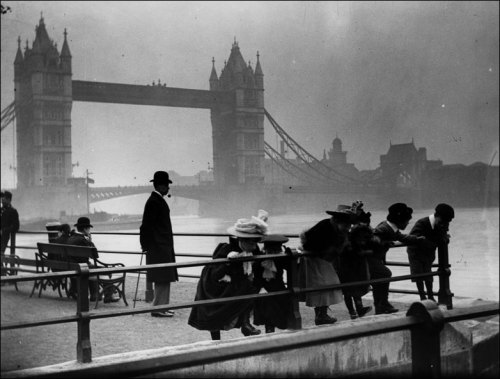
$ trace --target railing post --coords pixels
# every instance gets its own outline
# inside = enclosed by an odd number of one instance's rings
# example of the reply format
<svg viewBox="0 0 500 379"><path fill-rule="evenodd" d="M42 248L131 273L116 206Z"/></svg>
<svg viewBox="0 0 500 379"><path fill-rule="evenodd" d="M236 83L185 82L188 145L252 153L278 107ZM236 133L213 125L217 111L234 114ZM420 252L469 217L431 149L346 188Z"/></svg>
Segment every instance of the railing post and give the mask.
<svg viewBox="0 0 500 379"><path fill-rule="evenodd" d="M299 281L298 258L294 256L290 248L285 248L285 252L289 257L287 273L287 285L288 289L292 291L290 296L291 300L291 308L289 313L288 326L289 329L302 329L302 323L301 316L299 308L299 301L298 294L295 292L300 288Z"/></svg>
<svg viewBox="0 0 500 379"><path fill-rule="evenodd" d="M77 333L78 337L77 344L77 361L81 363L86 363L91 362L92 358L90 338L90 319L82 314L89 312L89 300L88 296L89 290L89 268L88 264L78 264L77 288L78 297L77 302L77 314L79 317L77 324Z"/></svg>
<svg viewBox="0 0 500 379"><path fill-rule="evenodd" d="M152 302L154 298L154 294L153 285L152 281L150 281L149 276L149 271L150 270L146 271L146 281L145 300L147 302Z"/></svg>
<svg viewBox="0 0 500 379"><path fill-rule="evenodd" d="M440 333L444 326L444 316L436 303L430 300L424 300L412 304L406 314L408 316L412 316L416 317L424 322L411 328L412 377L417 378L441 378Z"/></svg>
<svg viewBox="0 0 500 379"><path fill-rule="evenodd" d="M439 304L443 304L447 306L447 309L452 309L453 307L452 300L453 294L450 289L450 285L449 278L451 274L450 266L449 262L448 245L447 243L443 243L438 246L438 261L439 283L440 287L438 293L438 300Z"/></svg>

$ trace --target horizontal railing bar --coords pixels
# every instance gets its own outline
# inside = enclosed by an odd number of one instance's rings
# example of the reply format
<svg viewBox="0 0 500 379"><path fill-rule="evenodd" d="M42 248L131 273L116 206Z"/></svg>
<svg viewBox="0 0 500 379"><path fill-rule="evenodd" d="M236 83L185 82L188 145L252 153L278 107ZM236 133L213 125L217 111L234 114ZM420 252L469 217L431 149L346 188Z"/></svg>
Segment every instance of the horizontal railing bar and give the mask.
<svg viewBox="0 0 500 379"><path fill-rule="evenodd" d="M476 306L471 310L470 308L456 308L452 310L448 311L444 311L444 320L447 322L454 322L468 319L473 318L477 318L499 314L500 310L498 302L497 304L488 304Z"/></svg>
<svg viewBox="0 0 500 379"><path fill-rule="evenodd" d="M167 310L209 305L251 300L260 298L278 296L289 295L293 290L287 290L283 291L276 291L271 293L246 295L206 300L200 300L192 302L155 306L131 310L105 311L97 313L83 312L82 317L92 319L96 319L110 317L116 317L142 313L147 313L153 311L163 311ZM339 289L363 284L368 282L354 282L348 283L325 286L310 288L304 288L294 291L296 293L301 293L314 292L329 289ZM59 317L54 319L21 324L17 323L11 323L5 324L5 328L11 329L25 327L58 323ZM384 279L377 279L369 282L375 283L403 280L409 276L396 277ZM419 274L414 277L425 277L432 276L432 274ZM76 320L73 319L60 322L70 322ZM0 330L4 330L4 325L2 325ZM37 324L42 321L44 324ZM67 318L60 318L65 320Z"/></svg>
<svg viewBox="0 0 500 379"><path fill-rule="evenodd" d="M2 330L8 330L24 328L40 326L51 325L65 323L78 321L81 318L77 315L72 315L70 316L62 316L55 318L48 318L43 320L24 322L26 321L19 321L2 324L0 328Z"/></svg>
<svg viewBox="0 0 500 379"><path fill-rule="evenodd" d="M173 236L201 237L229 237L233 235L226 233L173 233ZM140 235L140 232L123 232L101 231L93 231L92 234L99 235ZM57 234L59 231L31 231L19 230L16 234ZM282 234L287 237L292 238L299 238L299 234Z"/></svg>

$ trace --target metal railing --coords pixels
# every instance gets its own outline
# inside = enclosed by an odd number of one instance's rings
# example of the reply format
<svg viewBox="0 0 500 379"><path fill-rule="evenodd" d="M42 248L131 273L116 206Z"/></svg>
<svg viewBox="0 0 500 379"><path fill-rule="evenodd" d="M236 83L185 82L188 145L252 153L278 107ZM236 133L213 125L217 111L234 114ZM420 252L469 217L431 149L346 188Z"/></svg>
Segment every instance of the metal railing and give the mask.
<svg viewBox="0 0 500 379"><path fill-rule="evenodd" d="M77 307L76 314L72 316L66 316L29 322L16 322L2 323L0 330L5 330L57 324L71 322L76 322L78 338L77 347L77 361L83 363L91 362L92 356L90 338L90 321L96 319L178 309L240 301L244 300L249 301L276 296L290 295L292 302L289 323L289 329L302 329L302 322L299 310L299 295L306 293L322 291L332 289L340 289L353 286L394 282L418 278L423 279L439 275L440 288L437 294L439 303L446 305L447 309L452 309L452 295L449 286L450 269L447 246L443 245L438 250L438 258L437 271L422 274L397 276L388 278L339 284L317 287L299 287L298 259L307 255L288 248L285 250L286 254L278 254L254 256L232 259L216 259L171 263L109 268L92 269L86 264L79 264L77 270L64 271L48 273L8 276L2 276L1 283L9 283L69 277L75 277L77 281ZM287 260L287 290L268 293L229 297L218 299L168 304L131 309L93 312L89 312L89 299L87 295L89 286L89 276L107 274L127 272L143 272L167 267L174 268L180 268L222 264L227 263L267 260L269 259ZM174 236L191 236L228 237L228 234L212 234L174 233ZM374 334L386 332L385 327L381 329L375 328L371 331L367 331L358 335ZM15 234L11 238L10 253L14 256L16 247ZM138 235L138 233L98 232L93 234ZM409 266L406 262L387 262L388 265ZM36 262L26 259L19 259L20 264L28 264ZM410 328L418 322L414 320L406 324L405 328ZM354 337L350 332L341 338L346 339ZM98 251L105 253L127 253L115 251ZM395 290L404 293L419 293L416 291L407 291ZM194 256L196 255L177 254L177 256ZM49 232L31 232L45 235ZM199 255L205 258L211 258L211 255ZM22 268L17 271L31 272ZM286 235L290 237L299 237L296 235Z"/></svg>

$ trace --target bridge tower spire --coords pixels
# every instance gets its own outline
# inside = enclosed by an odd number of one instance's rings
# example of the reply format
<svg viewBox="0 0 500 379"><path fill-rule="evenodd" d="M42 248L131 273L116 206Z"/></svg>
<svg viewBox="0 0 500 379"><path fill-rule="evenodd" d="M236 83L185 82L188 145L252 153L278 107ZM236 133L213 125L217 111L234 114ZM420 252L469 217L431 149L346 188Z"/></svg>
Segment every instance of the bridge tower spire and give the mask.
<svg viewBox="0 0 500 379"><path fill-rule="evenodd" d="M49 38L42 13L39 22L35 29L35 37L31 50L27 42L24 58L20 50L20 39L18 39L18 50L14 64L15 68L14 80L15 84L17 155L17 185L22 188L54 186L65 186L72 173L71 157L71 111L72 103L71 56L65 34L65 38L61 54L57 51L57 45Z"/></svg>
<svg viewBox="0 0 500 379"><path fill-rule="evenodd" d="M218 80L218 90L234 92L234 104L226 109L216 108L211 109L211 117L213 133L213 168L215 184L219 186L234 185L260 185L264 183L264 114L263 81L258 82L258 70L262 78L262 70L258 59L255 72L242 56L236 37L231 47L231 51ZM210 82L211 91L215 89L212 83L215 83L214 70L213 66Z"/></svg>

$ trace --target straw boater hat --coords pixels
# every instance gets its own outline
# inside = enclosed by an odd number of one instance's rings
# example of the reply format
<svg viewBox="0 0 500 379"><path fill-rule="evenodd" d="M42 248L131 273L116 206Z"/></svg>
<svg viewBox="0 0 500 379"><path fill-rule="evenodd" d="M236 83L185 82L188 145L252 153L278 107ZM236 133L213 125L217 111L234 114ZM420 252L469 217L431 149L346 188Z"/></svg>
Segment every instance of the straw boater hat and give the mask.
<svg viewBox="0 0 500 379"><path fill-rule="evenodd" d="M239 238L246 238L259 239L263 237L267 232L268 226L266 222L268 217L268 213L263 210L259 210L257 217L253 216L249 219L238 219L236 223L231 227L227 229L228 233L235 236Z"/></svg>

